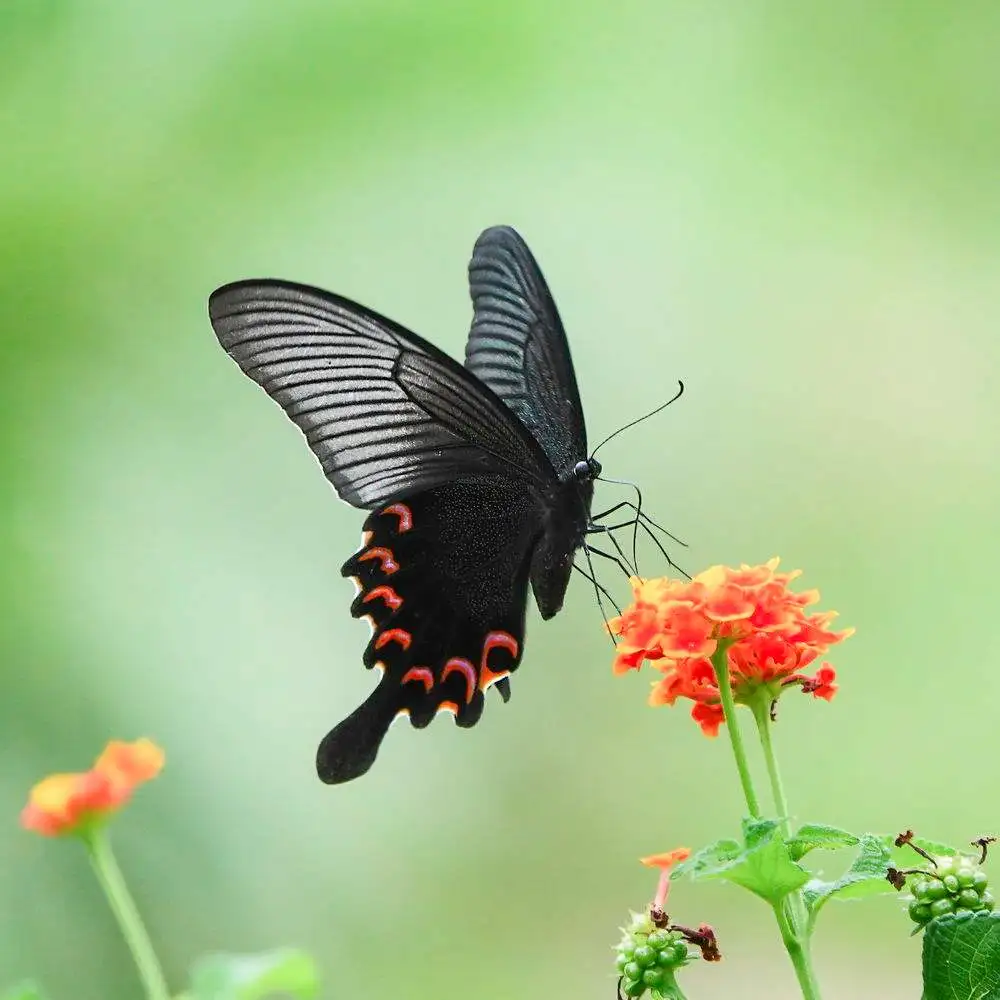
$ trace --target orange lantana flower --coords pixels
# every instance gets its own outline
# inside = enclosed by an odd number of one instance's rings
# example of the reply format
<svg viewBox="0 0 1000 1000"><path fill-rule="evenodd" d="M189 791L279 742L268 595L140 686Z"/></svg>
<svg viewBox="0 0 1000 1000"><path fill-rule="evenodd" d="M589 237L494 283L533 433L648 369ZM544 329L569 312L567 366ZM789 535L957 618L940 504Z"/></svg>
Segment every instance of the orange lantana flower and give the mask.
<svg viewBox="0 0 1000 1000"><path fill-rule="evenodd" d="M155 777L163 767L164 752L147 738L130 743L111 741L89 771L80 773L65 773L50 775L34 786L20 817L22 826L37 833L52 836L78 832L105 817L126 802L138 785Z"/></svg>
<svg viewBox="0 0 1000 1000"><path fill-rule="evenodd" d="M778 573L778 558L758 566L712 567L690 581L632 579L634 602L608 624L609 629L618 639L614 668L615 674L637 669L647 660L664 676L654 685L649 702L654 705L672 705L681 697L694 701L691 715L707 735L715 736L724 719L712 656L724 648L735 702L746 703L763 698L774 701L787 688L796 686L818 698L831 699L837 688L834 669L824 662L811 677L802 672L826 653L830 646L850 636L854 630L834 631L829 627L836 616L833 612L807 614L805 608L819 600L819 591L792 592L787 585L801 573Z"/></svg>

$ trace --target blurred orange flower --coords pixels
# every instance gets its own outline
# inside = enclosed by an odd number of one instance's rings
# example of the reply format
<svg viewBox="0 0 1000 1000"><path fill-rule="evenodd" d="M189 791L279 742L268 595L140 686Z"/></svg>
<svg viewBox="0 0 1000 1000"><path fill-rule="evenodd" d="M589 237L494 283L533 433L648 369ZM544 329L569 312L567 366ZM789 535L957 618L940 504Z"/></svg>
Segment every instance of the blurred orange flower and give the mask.
<svg viewBox="0 0 1000 1000"><path fill-rule="evenodd" d="M647 867L655 867L662 870L669 869L675 865L688 859L691 853L690 849L685 847L679 847L669 851L640 858L640 862Z"/></svg>
<svg viewBox="0 0 1000 1000"><path fill-rule="evenodd" d="M76 833L108 815L127 801L137 786L155 777L161 771L164 761L164 752L150 740L144 738L131 743L111 741L90 770L82 773L65 773L50 775L34 786L20 817L21 825L27 829L48 836Z"/></svg>
<svg viewBox="0 0 1000 1000"><path fill-rule="evenodd" d="M733 568L715 565L690 581L632 579L634 602L607 626L619 640L613 669L617 675L638 668L647 660L664 675L653 687L649 702L654 705L672 705L681 697L694 701L691 714L706 735L715 736L724 718L712 656L722 647L726 652L734 700L741 704L765 697L772 701L791 686L829 701L837 690L834 668L824 662L811 677L802 671L827 652L830 646L850 636L854 630L831 631L834 612L806 614L805 608L819 600L819 591L792 592L788 586L801 572L779 573L777 557L762 565Z"/></svg>

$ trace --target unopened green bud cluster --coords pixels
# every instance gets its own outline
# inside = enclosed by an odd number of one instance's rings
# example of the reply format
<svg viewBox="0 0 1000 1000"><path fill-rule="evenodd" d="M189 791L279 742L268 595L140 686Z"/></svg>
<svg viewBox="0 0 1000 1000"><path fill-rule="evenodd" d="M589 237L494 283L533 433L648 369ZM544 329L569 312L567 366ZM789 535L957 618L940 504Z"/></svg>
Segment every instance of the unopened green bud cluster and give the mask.
<svg viewBox="0 0 1000 1000"><path fill-rule="evenodd" d="M911 876L908 885L913 897L909 907L909 914L912 920L922 927L935 918L954 913L968 912L991 911L995 905L992 894L987 888L988 880L985 872L980 868L975 859L964 855L936 857L937 867L928 872Z"/></svg>
<svg viewBox="0 0 1000 1000"><path fill-rule="evenodd" d="M623 938L616 948L616 967L621 980L620 989L625 996L639 998L648 990L661 994L669 993L674 984L673 971L688 962L688 945L679 932L656 928L647 916L637 914L628 928L624 930Z"/></svg>

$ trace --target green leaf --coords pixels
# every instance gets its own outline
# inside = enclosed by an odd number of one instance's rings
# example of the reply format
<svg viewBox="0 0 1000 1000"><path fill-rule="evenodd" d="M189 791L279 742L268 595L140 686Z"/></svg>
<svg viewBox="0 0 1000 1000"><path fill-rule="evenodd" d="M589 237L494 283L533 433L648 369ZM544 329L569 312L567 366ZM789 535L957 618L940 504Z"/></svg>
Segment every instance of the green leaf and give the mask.
<svg viewBox="0 0 1000 1000"><path fill-rule="evenodd" d="M859 837L847 831L831 826L820 824L804 824L787 843L792 859L797 861L814 849L837 850L856 846L861 841Z"/></svg>
<svg viewBox="0 0 1000 1000"><path fill-rule="evenodd" d="M744 818L741 825L744 839L744 845L748 850L767 840L780 826L780 821L772 819L756 819Z"/></svg>
<svg viewBox="0 0 1000 1000"><path fill-rule="evenodd" d="M809 874L791 859L786 845L773 831L770 837L750 848L742 850L736 858L718 863L714 868L700 870L695 877L705 879L721 879L742 886L773 905L805 884Z"/></svg>
<svg viewBox="0 0 1000 1000"><path fill-rule="evenodd" d="M190 997L194 1000L257 1000L274 995L286 995L305 1000L310 1000L317 995L319 987L318 971L312 958L302 951L287 948L256 955L215 954L201 957L192 968Z"/></svg>
<svg viewBox="0 0 1000 1000"><path fill-rule="evenodd" d="M953 914L933 920L927 926L923 946L923 966L924 1000L998 1000L1000 996L1000 913Z"/></svg>
<svg viewBox="0 0 1000 1000"><path fill-rule="evenodd" d="M696 880L705 876L706 872L715 872L722 866L737 858L743 853L744 849L740 843L731 839L722 839L702 848L693 854L685 861L675 866L671 871L671 878L675 879L689 874Z"/></svg>
<svg viewBox="0 0 1000 1000"><path fill-rule="evenodd" d="M897 892L885 877L892 860L889 849L879 837L867 833L860 838L858 855L846 873L835 881L810 880L803 890L803 895L810 913L810 923L814 922L819 911L832 897L844 901Z"/></svg>
<svg viewBox="0 0 1000 1000"><path fill-rule="evenodd" d="M40 986L35 982L31 980L25 980L12 987L0 996L0 1000L44 1000L44 995Z"/></svg>

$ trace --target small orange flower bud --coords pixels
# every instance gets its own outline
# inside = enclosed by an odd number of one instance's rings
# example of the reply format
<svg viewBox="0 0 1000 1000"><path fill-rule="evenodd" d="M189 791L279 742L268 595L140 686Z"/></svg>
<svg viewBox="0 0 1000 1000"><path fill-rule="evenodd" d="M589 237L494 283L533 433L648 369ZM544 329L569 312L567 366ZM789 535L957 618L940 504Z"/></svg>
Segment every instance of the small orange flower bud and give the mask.
<svg viewBox="0 0 1000 1000"><path fill-rule="evenodd" d="M90 771L50 775L34 786L20 817L21 826L47 837L79 832L91 824L105 818L127 801L138 785L155 777L163 767L164 752L147 738L131 743L111 741Z"/></svg>

